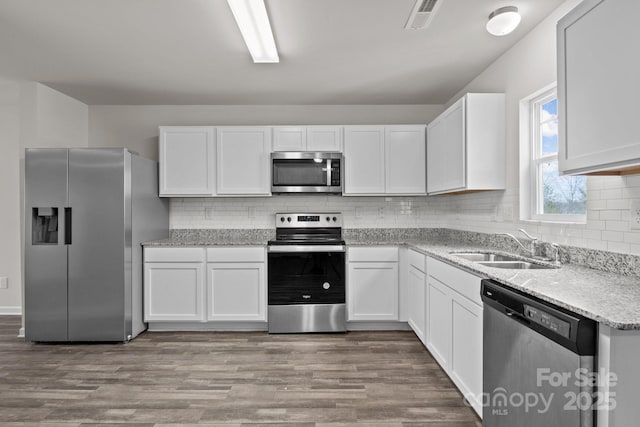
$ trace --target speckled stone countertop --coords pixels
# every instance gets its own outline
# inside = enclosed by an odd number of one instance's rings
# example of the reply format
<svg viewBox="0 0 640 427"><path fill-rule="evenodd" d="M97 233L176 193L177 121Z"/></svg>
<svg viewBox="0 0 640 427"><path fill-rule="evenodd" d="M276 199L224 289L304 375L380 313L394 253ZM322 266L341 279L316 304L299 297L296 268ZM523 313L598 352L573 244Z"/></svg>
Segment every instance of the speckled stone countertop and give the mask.
<svg viewBox="0 0 640 427"><path fill-rule="evenodd" d="M632 255L565 246L560 247L561 268L525 270L512 270L487 267L456 256L455 252L480 251L511 255L519 253L519 249L514 242L501 236L447 229L343 229L343 235L348 246L405 245L422 253L534 296L615 328L640 330L640 257ZM275 237L275 229L242 229L204 230L171 230L171 238L144 243L145 246L166 247L234 245L266 245L269 240ZM548 247L543 244L541 248L544 255Z"/></svg>
<svg viewBox="0 0 640 427"><path fill-rule="evenodd" d="M513 248L504 248L509 242L485 242L477 243L478 236L463 235L452 236L450 232L435 229L427 231L414 230L411 235L378 235L377 239L374 232L353 234L346 238L347 245L356 246L406 244L410 248L432 257L464 269L479 276L492 279L504 285L524 292L617 329L640 329L640 277L599 270L576 264L562 264L561 268L524 270L515 270L492 268L469 261L455 255L456 252L476 252L480 251L512 255L518 251ZM602 265L592 264L607 269L613 268L608 263L624 262L629 256L625 254L605 253L600 252L600 259L613 258ZM567 257L572 248L563 248L563 258Z"/></svg>
<svg viewBox="0 0 640 427"><path fill-rule="evenodd" d="M266 245L269 240L275 237L275 229L175 229L171 231L169 238L147 242L143 243L143 246L166 247L207 246L262 245Z"/></svg>

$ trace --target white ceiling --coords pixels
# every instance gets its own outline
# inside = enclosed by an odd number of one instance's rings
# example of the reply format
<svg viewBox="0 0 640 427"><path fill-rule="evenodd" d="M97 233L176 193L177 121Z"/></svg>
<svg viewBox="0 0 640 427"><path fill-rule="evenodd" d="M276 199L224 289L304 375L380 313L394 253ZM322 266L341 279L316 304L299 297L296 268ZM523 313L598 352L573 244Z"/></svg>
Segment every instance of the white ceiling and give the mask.
<svg viewBox="0 0 640 427"><path fill-rule="evenodd" d="M425 30L403 30L415 0L266 0L281 60L280 64L253 64L225 0L0 0L0 74L6 78L38 81L89 104L440 104L445 102L558 6L564 0L444 0L431 26ZM484 28L488 13L504 5L517 5L523 17L522 24L513 34L500 38L489 35Z"/></svg>

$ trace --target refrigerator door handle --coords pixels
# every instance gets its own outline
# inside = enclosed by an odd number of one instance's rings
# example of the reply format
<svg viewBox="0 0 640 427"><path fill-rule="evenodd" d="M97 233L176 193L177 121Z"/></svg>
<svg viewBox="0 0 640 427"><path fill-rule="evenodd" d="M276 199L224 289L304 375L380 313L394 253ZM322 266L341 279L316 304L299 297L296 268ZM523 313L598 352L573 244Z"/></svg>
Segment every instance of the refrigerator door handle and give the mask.
<svg viewBox="0 0 640 427"><path fill-rule="evenodd" d="M64 210L65 219L64 228L64 244L69 246L72 242L72 207L65 207Z"/></svg>

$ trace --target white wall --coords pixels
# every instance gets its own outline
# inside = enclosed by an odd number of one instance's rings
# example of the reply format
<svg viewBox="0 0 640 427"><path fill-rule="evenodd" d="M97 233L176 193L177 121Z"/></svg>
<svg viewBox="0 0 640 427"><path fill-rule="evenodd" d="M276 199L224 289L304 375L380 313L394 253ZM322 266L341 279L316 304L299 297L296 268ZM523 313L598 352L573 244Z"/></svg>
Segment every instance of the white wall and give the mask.
<svg viewBox="0 0 640 427"><path fill-rule="evenodd" d="M442 105L230 105L184 106L89 106L89 144L94 147L127 147L148 158L157 159L158 133L158 126L199 125L255 125L376 124L425 124L443 110Z"/></svg>
<svg viewBox="0 0 640 427"><path fill-rule="evenodd" d="M0 211L0 276L9 276L9 288L0 290L0 313L20 314L22 304L22 283L23 223L24 149L32 147L88 147L88 108L85 104L41 84L32 82L12 82L0 86L0 133L2 140L0 147L0 196L5 208Z"/></svg>
<svg viewBox="0 0 640 427"><path fill-rule="evenodd" d="M21 310L21 285L22 281L21 268L21 252L20 179L20 84L16 83L4 82L0 87L0 199L3 207L0 211L0 276L8 277L8 289L0 289L0 314L19 314Z"/></svg>

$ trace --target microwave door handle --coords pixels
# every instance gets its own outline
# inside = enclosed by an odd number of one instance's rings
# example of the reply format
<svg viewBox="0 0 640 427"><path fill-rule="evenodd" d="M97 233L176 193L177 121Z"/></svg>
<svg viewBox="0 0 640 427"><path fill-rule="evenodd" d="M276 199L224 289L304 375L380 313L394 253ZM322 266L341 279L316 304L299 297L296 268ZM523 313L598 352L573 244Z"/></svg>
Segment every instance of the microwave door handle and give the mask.
<svg viewBox="0 0 640 427"><path fill-rule="evenodd" d="M329 187L331 186L331 177L332 165L332 161L331 159L327 159L326 164L326 186Z"/></svg>

